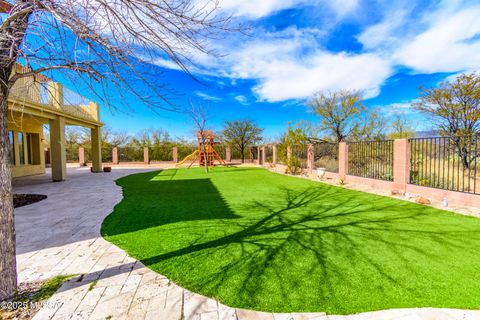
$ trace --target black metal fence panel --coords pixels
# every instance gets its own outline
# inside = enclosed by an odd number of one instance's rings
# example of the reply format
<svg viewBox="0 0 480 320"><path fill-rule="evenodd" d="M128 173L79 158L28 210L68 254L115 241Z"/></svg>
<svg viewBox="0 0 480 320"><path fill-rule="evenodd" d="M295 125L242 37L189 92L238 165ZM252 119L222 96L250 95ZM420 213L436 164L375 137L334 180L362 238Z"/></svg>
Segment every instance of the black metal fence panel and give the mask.
<svg viewBox="0 0 480 320"><path fill-rule="evenodd" d="M338 173L338 156L339 146L337 143L323 142L313 142L314 152L314 166L317 168L325 168L325 170L329 172Z"/></svg>
<svg viewBox="0 0 480 320"><path fill-rule="evenodd" d="M474 135L467 137L446 137L416 138L410 139L410 184L468 193L480 194L480 135Z"/></svg>
<svg viewBox="0 0 480 320"><path fill-rule="evenodd" d="M143 147L131 146L125 146L123 147L118 147L118 161L121 162L143 162L144 160L144 151Z"/></svg>
<svg viewBox="0 0 480 320"><path fill-rule="evenodd" d="M291 147L292 151L292 154L291 161L295 163L293 165L297 167L302 169L306 169L307 167L307 145L297 145Z"/></svg>
<svg viewBox="0 0 480 320"><path fill-rule="evenodd" d="M361 177L389 181L393 181L393 140L384 140L380 141L367 141L348 143L348 174Z"/></svg>

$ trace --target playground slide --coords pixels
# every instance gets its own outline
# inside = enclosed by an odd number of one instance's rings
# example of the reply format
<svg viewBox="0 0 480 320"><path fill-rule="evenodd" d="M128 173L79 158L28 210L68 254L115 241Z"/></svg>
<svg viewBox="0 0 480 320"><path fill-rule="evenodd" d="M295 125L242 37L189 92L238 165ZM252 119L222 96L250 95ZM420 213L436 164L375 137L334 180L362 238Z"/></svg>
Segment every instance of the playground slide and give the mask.
<svg viewBox="0 0 480 320"><path fill-rule="evenodd" d="M197 157L198 151L199 150L195 150L193 153L185 157L183 160L176 164L176 167L183 165L184 163Z"/></svg>

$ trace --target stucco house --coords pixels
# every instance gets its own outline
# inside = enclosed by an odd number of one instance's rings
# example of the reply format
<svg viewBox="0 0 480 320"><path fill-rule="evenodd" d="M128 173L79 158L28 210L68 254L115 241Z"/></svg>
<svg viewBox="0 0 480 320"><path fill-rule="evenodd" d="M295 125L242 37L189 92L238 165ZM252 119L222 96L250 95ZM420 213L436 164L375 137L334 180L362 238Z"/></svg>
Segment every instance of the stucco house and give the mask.
<svg viewBox="0 0 480 320"><path fill-rule="evenodd" d="M90 129L92 145L92 167L94 172L102 172L101 153L101 128L103 124L100 122L99 107L96 103L89 101L77 93L42 75L22 78L16 82L11 91L8 101L9 105L8 122L10 149L10 158L13 177L41 174L45 173L45 156L44 149L46 143L43 132L44 125L48 124L50 132L50 158L52 169L52 180L57 181L65 180L66 174L65 126L70 125L82 126ZM22 66L17 64L14 72L23 72L28 71Z"/></svg>

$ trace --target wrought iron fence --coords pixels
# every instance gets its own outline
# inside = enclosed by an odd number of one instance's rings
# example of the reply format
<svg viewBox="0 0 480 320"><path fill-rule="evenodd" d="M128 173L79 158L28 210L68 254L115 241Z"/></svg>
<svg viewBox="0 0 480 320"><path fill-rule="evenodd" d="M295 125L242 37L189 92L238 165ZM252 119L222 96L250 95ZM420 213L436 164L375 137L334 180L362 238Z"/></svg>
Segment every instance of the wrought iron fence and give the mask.
<svg viewBox="0 0 480 320"><path fill-rule="evenodd" d="M273 163L273 147L272 145L268 145L266 146L265 147L265 161L268 163Z"/></svg>
<svg viewBox="0 0 480 320"><path fill-rule="evenodd" d="M314 164L316 168L325 168L326 171L331 172L338 173L338 153L339 147L337 143L323 142L313 142L314 152Z"/></svg>
<svg viewBox="0 0 480 320"><path fill-rule="evenodd" d="M416 185L424 186L467 193L480 194L480 152L480 135L473 135L468 137L448 137L416 138L410 139L410 183Z"/></svg>
<svg viewBox="0 0 480 320"><path fill-rule="evenodd" d="M119 162L143 162L144 160L144 151L143 147L137 146L124 146L122 147L118 147L118 158Z"/></svg>
<svg viewBox="0 0 480 320"><path fill-rule="evenodd" d="M307 145L305 144L299 144L301 145L296 145L291 147L292 153L291 161L294 162L294 166L295 166L303 170L307 168Z"/></svg>
<svg viewBox="0 0 480 320"><path fill-rule="evenodd" d="M348 143L348 174L361 177L383 180L388 181L393 181L393 140L383 140L381 141L367 141Z"/></svg>

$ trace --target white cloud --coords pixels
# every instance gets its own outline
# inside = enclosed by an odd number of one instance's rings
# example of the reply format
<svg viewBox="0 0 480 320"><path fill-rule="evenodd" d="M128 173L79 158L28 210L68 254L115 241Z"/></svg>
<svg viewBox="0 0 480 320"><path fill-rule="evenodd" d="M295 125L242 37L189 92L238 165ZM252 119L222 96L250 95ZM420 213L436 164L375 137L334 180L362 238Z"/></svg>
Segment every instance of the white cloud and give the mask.
<svg viewBox="0 0 480 320"><path fill-rule="evenodd" d="M363 51L357 53L339 52L331 52L322 47L320 39L324 39L330 29L302 28L293 27L273 32L256 29L254 37L245 39L231 38L214 43L216 50L230 54L218 59L202 54L192 56L195 66L192 72L207 75L230 78L233 85L239 79L254 80L253 92L260 100L273 102L307 98L316 91L323 90L352 89L364 91L366 99L379 95L381 86L395 71L397 67L406 66L419 73L448 72L458 72L480 69L480 5L472 5L467 8L458 1L443 1L442 3L418 13L416 6L407 1L396 1L392 6L384 5L382 21L364 29L356 38L363 46ZM223 0L220 4L226 10L241 15L264 16L291 6L305 4L305 0L265 1L245 1ZM336 11L339 16L356 9L358 0L345 1L332 1L329 7L337 7ZM395 111L407 110L400 105L390 107ZM313 0L315 4L326 0ZM168 67L167 63L161 61L160 64ZM345 7L341 13L342 3Z"/></svg>
<svg viewBox="0 0 480 320"><path fill-rule="evenodd" d="M318 50L304 61L297 61L293 59L276 61L267 64L261 69L260 82L254 89L260 98L272 102L292 99L307 98L317 91L325 90L350 89L363 91L367 98L375 96L379 93L379 86L390 76L392 71L389 62L373 54L348 55L344 53L334 54Z"/></svg>
<svg viewBox="0 0 480 320"><path fill-rule="evenodd" d="M402 115L410 115L417 112L413 107L413 103L417 101L409 101L411 102L394 103L378 107L378 109L382 111L382 113L383 113L389 116Z"/></svg>
<svg viewBox="0 0 480 320"><path fill-rule="evenodd" d="M207 94L199 91L195 91L195 94L199 97L205 100L210 101L221 101L222 99L222 98L210 95Z"/></svg>
<svg viewBox="0 0 480 320"><path fill-rule="evenodd" d="M438 17L431 24L428 29L416 36L411 42L407 43L396 52L394 57L399 63L410 67L414 69L418 72L428 73L441 72L453 72L480 67L480 39L473 38L480 34L480 6L474 6L459 11L447 13L443 16Z"/></svg>
<svg viewBox="0 0 480 320"><path fill-rule="evenodd" d="M418 73L453 72L472 70L480 67L480 57L478 53L480 49L480 5L472 5L467 7L459 1L452 1L443 1L436 8L426 10L419 16L414 16L412 7L393 10L386 12L382 21L365 29L357 38L366 50L372 51L389 57L394 65L408 66Z"/></svg>
<svg viewBox="0 0 480 320"><path fill-rule="evenodd" d="M243 95L238 95L234 97L235 100L244 105L245 105L249 104L246 102L248 102L246 97Z"/></svg>

